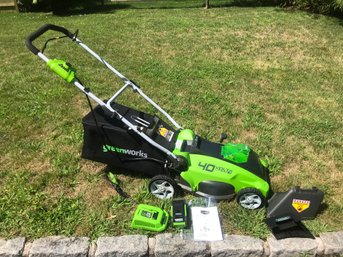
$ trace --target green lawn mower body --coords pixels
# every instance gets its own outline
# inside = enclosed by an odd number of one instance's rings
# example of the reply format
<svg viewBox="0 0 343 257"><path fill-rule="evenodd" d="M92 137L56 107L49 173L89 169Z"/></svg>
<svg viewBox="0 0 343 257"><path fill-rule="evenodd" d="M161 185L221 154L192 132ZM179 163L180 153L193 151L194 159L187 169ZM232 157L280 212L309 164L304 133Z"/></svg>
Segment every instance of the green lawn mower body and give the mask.
<svg viewBox="0 0 343 257"><path fill-rule="evenodd" d="M76 87L89 98L98 104L95 108L83 118L84 134L84 142L81 157L107 164L119 170L129 170L144 174L152 177L148 187L149 191L157 197L163 199L171 198L176 194L179 187L201 196L212 197L216 199L228 199L236 195L238 203L244 208L255 209L263 207L270 192L269 171L260 159L257 154L246 145L230 143L226 144L211 142L197 135L191 130L182 128L170 115L144 93L140 87L123 75L87 46L77 37L77 33L72 33L65 28L50 24L46 24L27 37L26 44L30 51L46 62L52 71L69 83ZM92 93L91 89L83 85L76 75L76 71L70 64L65 61L49 58L33 45L33 41L48 31L53 31L64 34L64 36L55 38L68 38L80 46L98 60L107 68L123 81L124 85L111 97L107 100L102 100ZM132 93L138 94L151 105L168 121L166 122L156 115L143 112L118 103L117 98L125 91L132 89Z"/></svg>
<svg viewBox="0 0 343 257"><path fill-rule="evenodd" d="M209 197L214 197L217 199L229 199L236 193L244 191L259 194L263 203L267 197L270 189L269 176L269 171L259 159L258 155L246 145L242 144L235 144L231 143L225 144L211 142L196 135L191 130L185 129L180 132L177 139L175 148L173 152L179 156L183 156L187 161L188 169L180 173L179 185L183 188L189 191L195 192L199 195Z"/></svg>

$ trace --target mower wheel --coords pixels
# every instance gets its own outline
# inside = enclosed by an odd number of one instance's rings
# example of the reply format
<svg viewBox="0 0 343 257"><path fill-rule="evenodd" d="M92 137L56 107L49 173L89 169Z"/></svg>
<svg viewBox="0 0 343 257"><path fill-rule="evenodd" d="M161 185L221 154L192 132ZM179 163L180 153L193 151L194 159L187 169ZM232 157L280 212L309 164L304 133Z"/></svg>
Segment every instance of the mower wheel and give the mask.
<svg viewBox="0 0 343 257"><path fill-rule="evenodd" d="M258 209L264 206L266 201L265 197L262 194L258 189L252 188L244 188L237 193L237 195L236 199L239 205L244 208L247 209L253 210Z"/></svg>
<svg viewBox="0 0 343 257"><path fill-rule="evenodd" d="M158 175L153 177L150 181L148 188L149 192L159 199L169 199L173 197L176 193L177 189L177 185L175 181L171 178L167 176L163 175Z"/></svg>

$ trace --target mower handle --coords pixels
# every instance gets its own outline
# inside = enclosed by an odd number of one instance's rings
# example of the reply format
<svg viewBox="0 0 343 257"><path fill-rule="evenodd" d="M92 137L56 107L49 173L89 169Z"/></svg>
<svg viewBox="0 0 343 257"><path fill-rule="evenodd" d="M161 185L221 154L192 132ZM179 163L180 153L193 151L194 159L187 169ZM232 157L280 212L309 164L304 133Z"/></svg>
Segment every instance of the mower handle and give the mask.
<svg viewBox="0 0 343 257"><path fill-rule="evenodd" d="M26 42L25 40L26 45L31 52L36 55L40 52L32 43L33 41L49 30L51 30L63 33L64 34L68 37L72 39L74 38L74 34L68 30L63 27L58 26L50 24L45 24L37 30L29 35L26 39Z"/></svg>

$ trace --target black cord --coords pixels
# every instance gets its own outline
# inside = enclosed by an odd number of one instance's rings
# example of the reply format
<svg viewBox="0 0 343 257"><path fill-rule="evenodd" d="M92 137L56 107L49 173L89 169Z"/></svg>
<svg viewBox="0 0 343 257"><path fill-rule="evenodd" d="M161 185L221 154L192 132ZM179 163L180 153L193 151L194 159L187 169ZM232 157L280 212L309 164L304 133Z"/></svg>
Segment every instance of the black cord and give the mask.
<svg viewBox="0 0 343 257"><path fill-rule="evenodd" d="M51 41L64 38L68 37L70 37L66 35L64 36L56 37L48 39L45 43L41 51L42 54L44 52L46 48L48 43ZM79 30L76 30L74 34L73 33L73 37L72 39L74 42L77 37Z"/></svg>
<svg viewBox="0 0 343 257"><path fill-rule="evenodd" d="M64 38L69 36L62 36L60 37L56 37L48 39L45 43L41 51L42 54L45 50L47 46L47 45L49 42L54 40Z"/></svg>
<svg viewBox="0 0 343 257"><path fill-rule="evenodd" d="M94 110L88 95L86 94L85 94L88 104L91 110L91 113L97 129L99 134L101 133L97 120L95 114Z"/></svg>
<svg viewBox="0 0 343 257"><path fill-rule="evenodd" d="M103 127L102 126L100 130L100 127L96 118L95 112L90 100L88 94L85 93L86 98L91 111L92 117L95 123L96 127L98 133L101 138L102 143L105 147L106 143L106 138L112 145L111 141L108 136L106 132L105 132ZM114 152L116 153L116 157L122 162L123 162L123 159L121 158L117 152ZM89 88L85 88L85 91L88 92L90 91ZM78 78L78 81L82 84L80 80ZM115 154L113 152L109 152L112 153L113 155Z"/></svg>
<svg viewBox="0 0 343 257"><path fill-rule="evenodd" d="M97 129L98 133L101 138L102 142L103 140L103 145L105 145L105 141L103 137L105 134L106 136L105 132L101 133L100 128L98 124L98 122L96 118L94 109L92 105L88 95L85 92L85 95L87 99L88 104L91 110L91 113ZM119 184L112 184L114 188L121 197L125 198L129 198L131 197L120 188ZM119 156L118 157L120 160Z"/></svg>

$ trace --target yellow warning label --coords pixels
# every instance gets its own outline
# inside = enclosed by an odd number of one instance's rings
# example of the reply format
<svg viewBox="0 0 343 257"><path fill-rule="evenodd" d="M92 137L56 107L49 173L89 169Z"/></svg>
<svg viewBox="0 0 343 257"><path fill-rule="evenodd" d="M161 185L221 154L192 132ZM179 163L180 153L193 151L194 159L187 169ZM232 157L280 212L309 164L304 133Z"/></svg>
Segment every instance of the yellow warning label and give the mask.
<svg viewBox="0 0 343 257"><path fill-rule="evenodd" d="M292 205L295 209L296 211L300 213L301 212L309 208L310 204L310 201L306 200L297 199L293 199L292 204Z"/></svg>
<svg viewBox="0 0 343 257"><path fill-rule="evenodd" d="M168 130L165 128L163 127L159 129L160 136L161 135L164 137L166 137L168 133Z"/></svg>

